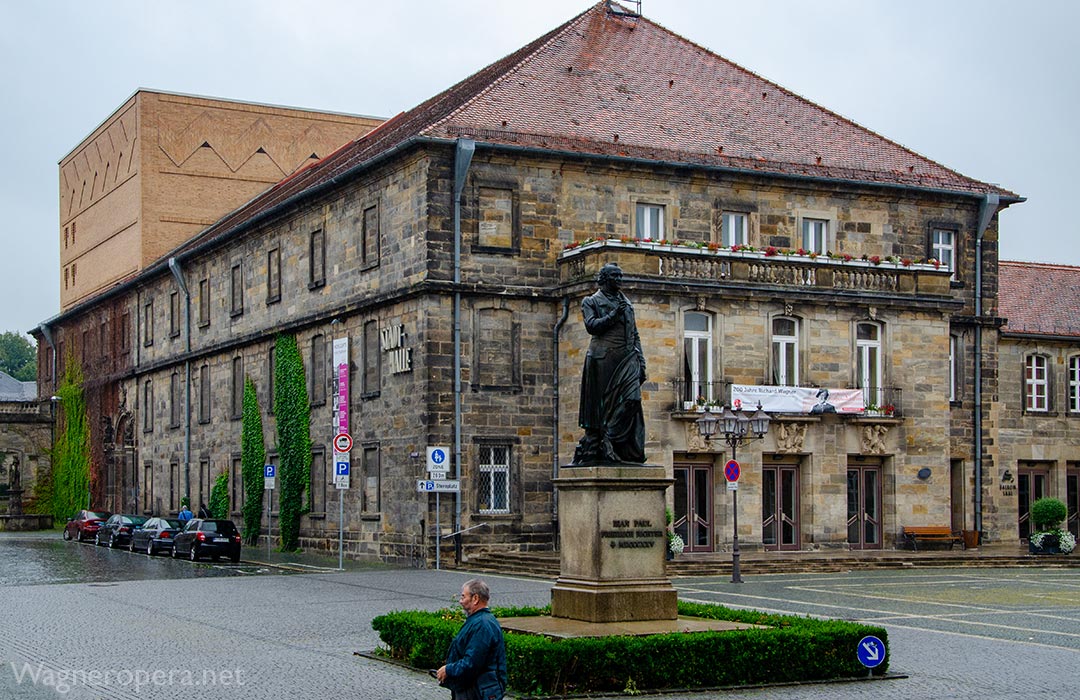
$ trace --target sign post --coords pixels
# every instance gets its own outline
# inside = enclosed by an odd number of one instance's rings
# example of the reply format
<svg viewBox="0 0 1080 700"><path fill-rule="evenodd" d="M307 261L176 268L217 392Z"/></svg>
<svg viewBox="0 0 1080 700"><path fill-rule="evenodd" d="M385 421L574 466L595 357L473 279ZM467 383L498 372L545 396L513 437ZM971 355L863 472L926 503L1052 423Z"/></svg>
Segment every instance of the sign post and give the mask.
<svg viewBox="0 0 1080 700"><path fill-rule="evenodd" d="M436 527L435 534L436 556L436 570L441 569L441 508L440 495L443 491L434 487L421 489L421 485L440 483L435 480L435 474L440 474L445 478L448 461L448 448L441 446L430 446L426 448L427 460L428 480L418 482L418 491L436 492Z"/></svg>
<svg viewBox="0 0 1080 700"><path fill-rule="evenodd" d="M742 583L740 567L740 553L738 539L738 507L737 503L738 489L738 480L741 474L741 468L736 459L732 458L725 464L724 472L728 485L728 489L732 494L733 520L732 583ZM732 452L734 453L734 446Z"/></svg>
<svg viewBox="0 0 1080 700"><path fill-rule="evenodd" d="M336 386L332 429L335 436L333 441L334 485L339 494L339 569L343 569L343 531L345 491L350 488L351 466L351 451L353 442L350 432L350 422L349 339L347 335L333 340L332 350L333 354L333 366L336 373Z"/></svg>
<svg viewBox="0 0 1080 700"><path fill-rule="evenodd" d="M271 509L273 492L275 488L276 478L276 465L267 463L264 467L264 489L266 490L267 510L267 524L268 528L267 545L267 561L270 562L270 551L272 535L272 530Z"/></svg>

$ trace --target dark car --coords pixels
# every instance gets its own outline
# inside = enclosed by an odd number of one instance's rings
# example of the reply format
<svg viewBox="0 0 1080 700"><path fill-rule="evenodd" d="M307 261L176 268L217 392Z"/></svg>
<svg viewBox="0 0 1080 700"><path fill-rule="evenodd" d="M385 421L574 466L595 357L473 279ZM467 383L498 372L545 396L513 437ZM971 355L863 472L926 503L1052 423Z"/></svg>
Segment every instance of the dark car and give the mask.
<svg viewBox="0 0 1080 700"><path fill-rule="evenodd" d="M95 536L95 543L100 546L104 544L112 548L127 545L133 533L148 520L145 516L130 514L114 514L105 521L98 530Z"/></svg>
<svg viewBox="0 0 1080 700"><path fill-rule="evenodd" d="M205 519L191 519L183 531L174 537L172 555L174 559L185 555L195 562L202 556L211 556L215 561L224 556L228 556L234 564L239 562L241 549L241 536L233 522L229 520Z"/></svg>
<svg viewBox="0 0 1080 700"><path fill-rule="evenodd" d="M142 527L136 530L131 537L129 547L131 552L144 551L151 556L164 549L172 550L174 537L183 529L183 523L176 519L170 519L158 517L154 517L145 522Z"/></svg>
<svg viewBox="0 0 1080 700"><path fill-rule="evenodd" d="M103 522L111 516L109 512L101 511L81 510L73 517L68 520L63 532L63 539L68 540L82 541L95 536Z"/></svg>

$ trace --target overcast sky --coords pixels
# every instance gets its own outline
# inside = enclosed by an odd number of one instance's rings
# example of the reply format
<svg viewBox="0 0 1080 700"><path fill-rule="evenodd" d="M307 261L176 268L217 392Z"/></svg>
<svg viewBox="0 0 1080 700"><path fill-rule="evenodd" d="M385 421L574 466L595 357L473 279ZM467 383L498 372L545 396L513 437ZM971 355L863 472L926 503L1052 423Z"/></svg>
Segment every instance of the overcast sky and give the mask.
<svg viewBox="0 0 1080 700"><path fill-rule="evenodd" d="M152 2L145 0L0 0L0 94L4 95L0 121L7 156L0 190L2 251L0 258L0 330L27 330L59 313L58 162L139 88L384 117L404 111L592 6L589 0L199 0ZM1080 22L1080 3L1070 0L815 0L644 0L642 10L648 18L800 95L970 177L1000 185L1029 199L1001 214L1002 258L1080 265L1069 168L1080 163L1076 118L1080 102L1080 61L1073 47Z"/></svg>

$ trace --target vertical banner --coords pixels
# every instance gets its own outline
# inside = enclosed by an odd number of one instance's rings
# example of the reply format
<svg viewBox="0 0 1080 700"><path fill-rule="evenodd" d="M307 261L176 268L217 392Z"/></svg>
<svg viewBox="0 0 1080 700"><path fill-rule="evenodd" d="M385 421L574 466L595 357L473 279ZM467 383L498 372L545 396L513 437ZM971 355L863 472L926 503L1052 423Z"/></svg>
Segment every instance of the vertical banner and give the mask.
<svg viewBox="0 0 1080 700"><path fill-rule="evenodd" d="M333 432L335 436L350 434L350 418L349 411L350 401L349 378L349 337L333 339L333 365L337 380L334 403L333 422ZM338 443L334 440L334 484L337 489L348 489L350 485L351 459L349 451L342 452L338 451Z"/></svg>

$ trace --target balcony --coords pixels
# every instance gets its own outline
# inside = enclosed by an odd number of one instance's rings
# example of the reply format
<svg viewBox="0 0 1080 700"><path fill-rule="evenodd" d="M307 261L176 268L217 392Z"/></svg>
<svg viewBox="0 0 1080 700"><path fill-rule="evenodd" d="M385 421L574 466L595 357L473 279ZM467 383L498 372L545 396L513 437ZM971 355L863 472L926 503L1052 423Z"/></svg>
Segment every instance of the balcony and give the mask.
<svg viewBox="0 0 1080 700"><path fill-rule="evenodd" d="M729 382L715 382L711 383L689 382L682 379L676 379L671 383L673 387L671 409L673 415L686 415L706 410L720 411L725 406L731 406L733 384ZM842 391L856 393L861 402L856 410L842 410L838 414L853 418L902 418L902 389L898 387L878 387L876 388L849 388ZM803 411L778 410L774 407L764 406L765 411L779 415L811 415ZM817 389L804 387L800 390L813 392ZM775 387L779 389L794 390L790 387ZM754 408L744 403L744 408ZM773 388L766 385L761 388Z"/></svg>
<svg viewBox="0 0 1080 700"><path fill-rule="evenodd" d="M681 243L661 243L615 239L606 239L584 243L563 251L559 257L561 282L569 283L593 278L604 264L616 262L627 275L660 277L670 281L721 284L727 286L778 286L810 290L916 296L928 295L945 297L950 295L950 273L931 262L916 262L904 259L872 256L865 260L848 256L802 255L770 248L763 250L732 249Z"/></svg>

